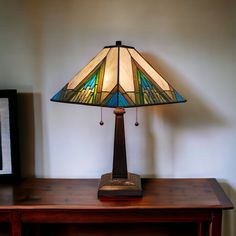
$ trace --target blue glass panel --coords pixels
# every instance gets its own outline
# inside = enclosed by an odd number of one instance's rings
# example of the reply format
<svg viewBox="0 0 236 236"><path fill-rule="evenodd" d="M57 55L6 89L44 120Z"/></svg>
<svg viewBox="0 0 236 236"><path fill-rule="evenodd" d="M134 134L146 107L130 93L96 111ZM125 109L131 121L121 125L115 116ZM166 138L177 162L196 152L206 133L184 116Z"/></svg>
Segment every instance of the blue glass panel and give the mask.
<svg viewBox="0 0 236 236"><path fill-rule="evenodd" d="M72 102L85 103L90 103L88 104L94 103L94 101L96 97L96 90L98 79L99 69L93 74L92 74L90 78L81 85L79 85L78 84L77 89L73 90L75 91L74 95L75 94L71 99Z"/></svg>
<svg viewBox="0 0 236 236"><path fill-rule="evenodd" d="M96 81L97 73L95 74L91 77L92 78L88 80L81 89L82 91L83 89L86 90L87 88L88 87L92 89L95 87Z"/></svg>
<svg viewBox="0 0 236 236"><path fill-rule="evenodd" d="M174 91L176 99L178 102L182 102L186 100L176 91Z"/></svg>
<svg viewBox="0 0 236 236"><path fill-rule="evenodd" d="M162 92L158 89L159 88L155 86L142 74L144 73L140 72L141 82L141 84L144 89L148 89L149 88L155 90L159 93L160 93Z"/></svg>
<svg viewBox="0 0 236 236"><path fill-rule="evenodd" d="M161 91L149 81L141 71L137 71L139 72L140 80L140 86L141 84L140 91L140 103L143 104L144 104L144 93L148 94L147 95L145 101L150 104L161 103L160 99L158 97L157 93L160 94L161 94Z"/></svg>
<svg viewBox="0 0 236 236"><path fill-rule="evenodd" d="M120 108L122 106L127 106L130 104L128 102L123 95L124 94L119 93L119 104Z"/></svg>
<svg viewBox="0 0 236 236"><path fill-rule="evenodd" d="M118 102L118 96L117 92L107 101L106 105L113 106L117 106Z"/></svg>
<svg viewBox="0 0 236 236"><path fill-rule="evenodd" d="M61 99L62 94L62 90L61 90L53 96L51 100L56 101L60 101Z"/></svg>

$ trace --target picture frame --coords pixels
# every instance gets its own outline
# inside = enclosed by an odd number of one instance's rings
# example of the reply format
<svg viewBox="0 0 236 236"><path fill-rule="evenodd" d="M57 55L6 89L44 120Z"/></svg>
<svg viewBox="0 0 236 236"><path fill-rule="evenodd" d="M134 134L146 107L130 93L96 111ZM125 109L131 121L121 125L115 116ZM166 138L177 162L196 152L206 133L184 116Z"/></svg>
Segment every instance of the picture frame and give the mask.
<svg viewBox="0 0 236 236"><path fill-rule="evenodd" d="M0 90L0 183L12 182L16 182L20 177L20 165L19 161L18 140L18 127L17 122L18 124L17 113L17 91L12 89L13 90Z"/></svg>

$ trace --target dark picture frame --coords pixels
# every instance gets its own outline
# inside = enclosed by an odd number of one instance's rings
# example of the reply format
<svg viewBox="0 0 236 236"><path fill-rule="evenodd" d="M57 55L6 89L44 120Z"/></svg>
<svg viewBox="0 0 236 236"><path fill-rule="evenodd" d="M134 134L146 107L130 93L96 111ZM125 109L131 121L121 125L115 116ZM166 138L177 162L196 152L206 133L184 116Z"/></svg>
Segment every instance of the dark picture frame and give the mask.
<svg viewBox="0 0 236 236"><path fill-rule="evenodd" d="M17 122L18 124L17 113L17 91L12 89L13 90L0 90L0 183L11 182L15 182L19 180L20 176L19 151L18 148L18 127Z"/></svg>

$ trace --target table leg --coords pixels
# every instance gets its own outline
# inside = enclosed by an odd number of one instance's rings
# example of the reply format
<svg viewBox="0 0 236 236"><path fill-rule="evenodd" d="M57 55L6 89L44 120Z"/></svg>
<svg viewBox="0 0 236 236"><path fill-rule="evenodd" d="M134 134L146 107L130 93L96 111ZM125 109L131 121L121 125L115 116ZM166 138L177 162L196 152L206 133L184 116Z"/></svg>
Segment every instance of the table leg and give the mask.
<svg viewBox="0 0 236 236"><path fill-rule="evenodd" d="M222 210L218 210L213 212L212 221L210 224L210 230L209 235L212 236L221 236L221 232L222 220Z"/></svg>
<svg viewBox="0 0 236 236"><path fill-rule="evenodd" d="M201 222L198 223L197 236L203 236L203 223Z"/></svg>
<svg viewBox="0 0 236 236"><path fill-rule="evenodd" d="M34 227L34 235L36 236L38 236L45 235L41 232L42 230L41 231L42 225L38 223L39 224L35 224Z"/></svg>
<svg viewBox="0 0 236 236"><path fill-rule="evenodd" d="M21 227L20 212L15 210L10 213L10 236L21 236Z"/></svg>

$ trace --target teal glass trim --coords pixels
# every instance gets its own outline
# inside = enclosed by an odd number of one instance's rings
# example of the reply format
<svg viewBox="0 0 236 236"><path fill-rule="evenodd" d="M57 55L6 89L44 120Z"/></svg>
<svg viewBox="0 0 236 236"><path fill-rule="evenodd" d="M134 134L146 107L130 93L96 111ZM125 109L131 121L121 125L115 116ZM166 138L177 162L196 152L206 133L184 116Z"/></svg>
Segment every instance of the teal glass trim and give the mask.
<svg viewBox="0 0 236 236"><path fill-rule="evenodd" d="M61 89L60 91L55 94L52 98L51 100L56 101L61 101L62 93L63 93Z"/></svg>
<svg viewBox="0 0 236 236"><path fill-rule="evenodd" d="M129 106L133 104L129 104L129 103L121 93L119 93L118 97L119 95L119 105L118 103L119 107Z"/></svg>
<svg viewBox="0 0 236 236"><path fill-rule="evenodd" d="M185 101L184 97L179 94L175 89L174 91L175 97L177 102L184 102Z"/></svg>
<svg viewBox="0 0 236 236"><path fill-rule="evenodd" d="M117 107L118 105L118 92L116 92L116 93L112 95L112 97L108 100L106 104L103 104L107 106Z"/></svg>

